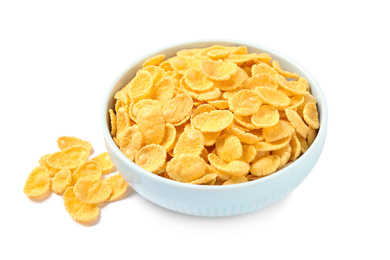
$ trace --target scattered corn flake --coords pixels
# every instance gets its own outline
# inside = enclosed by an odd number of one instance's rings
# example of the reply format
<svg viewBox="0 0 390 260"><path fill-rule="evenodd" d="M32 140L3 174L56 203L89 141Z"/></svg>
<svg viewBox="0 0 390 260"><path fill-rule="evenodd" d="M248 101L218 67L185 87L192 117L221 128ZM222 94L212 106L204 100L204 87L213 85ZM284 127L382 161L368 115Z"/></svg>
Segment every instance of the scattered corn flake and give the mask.
<svg viewBox="0 0 390 260"><path fill-rule="evenodd" d="M275 107L285 107L289 105L290 104L290 100L288 96L280 92L280 91L265 87L260 86L260 87L255 88L255 91L260 97L264 102L272 105Z"/></svg>
<svg viewBox="0 0 390 260"><path fill-rule="evenodd" d="M99 165L96 161L92 161L90 160L85 162L81 165L75 169L72 175L72 179L73 183L77 183L79 180L86 179L100 179L102 174L102 171Z"/></svg>
<svg viewBox="0 0 390 260"><path fill-rule="evenodd" d="M218 156L226 162L230 162L238 159L242 156L243 152L242 145L239 139L234 135L228 134L224 134L220 136L215 144L216 151Z"/></svg>
<svg viewBox="0 0 390 260"><path fill-rule="evenodd" d="M165 148L159 145L154 144L150 144L143 147L137 152L135 160L135 163L144 169L148 171L153 172L159 170L164 164L166 160L167 154Z"/></svg>
<svg viewBox="0 0 390 260"><path fill-rule="evenodd" d="M205 174L206 168L206 164L204 160L198 155L192 154L182 154L172 158L167 164L166 170L168 175L174 180L182 182L191 182L200 178Z"/></svg>
<svg viewBox="0 0 390 260"><path fill-rule="evenodd" d="M248 116L254 114L259 108L262 103L262 101L260 97L254 91L248 90L242 90L238 92L233 96L228 99L229 108L235 115L244 116Z"/></svg>
<svg viewBox="0 0 390 260"><path fill-rule="evenodd" d="M108 183L111 187L112 188L112 192L110 197L107 201L111 202L114 201L118 200L125 194L128 189L129 185L121 175L122 174L114 174L107 178L103 179L103 183L104 182Z"/></svg>
<svg viewBox="0 0 390 260"><path fill-rule="evenodd" d="M304 107L303 112L303 118L306 123L312 128L314 129L318 129L320 125L318 112L316 104L312 102L308 102Z"/></svg>
<svg viewBox="0 0 390 260"><path fill-rule="evenodd" d="M291 109L285 109L285 111L287 118L295 129L298 134L299 134L304 138L306 138L309 128L302 119L297 112Z"/></svg>
<svg viewBox="0 0 390 260"><path fill-rule="evenodd" d="M49 154L45 154L47 155L43 155L39 160L39 164L40 166L44 166L48 171L50 175L50 177L54 177L54 175L60 170L58 169L57 169L50 167L47 161L47 158L51 155Z"/></svg>
<svg viewBox="0 0 390 260"><path fill-rule="evenodd" d="M96 161L99 165L102 171L102 174L106 174L111 172L115 170L115 167L107 151L98 155L91 159L92 161Z"/></svg>
<svg viewBox="0 0 390 260"><path fill-rule="evenodd" d="M261 127L262 128L271 127L275 125L279 122L279 112L276 108L271 105L263 105L252 115L251 119L251 123L256 126L260 128Z"/></svg>
<svg viewBox="0 0 390 260"><path fill-rule="evenodd" d="M70 186L72 187L67 188L63 195L63 199L65 208L71 217L78 221L87 222L96 220L99 216L100 215L100 211L99 207L96 206L96 204L89 204L82 201L77 198L74 191L74 186Z"/></svg>
<svg viewBox="0 0 390 260"><path fill-rule="evenodd" d="M233 120L233 115L230 111L226 110L216 110L214 111L213 111L202 113L194 117L192 121L194 127L198 129L203 132L218 132L223 130L229 126Z"/></svg>
<svg viewBox="0 0 390 260"><path fill-rule="evenodd" d="M92 148L91 144L87 141L82 140L79 138L71 136L62 136L57 139L58 148L61 150L62 150L69 147L78 145L86 147L90 153L92 152Z"/></svg>
<svg viewBox="0 0 390 260"><path fill-rule="evenodd" d="M84 180L80 180L75 184L74 189L75 196L80 200L86 203L91 204L96 204L101 203L105 201L111 196L112 190L111 185L99 179L92 180L86 179L82 179Z"/></svg>
<svg viewBox="0 0 390 260"><path fill-rule="evenodd" d="M231 62L225 62L221 60L213 61L215 60L202 60L200 63L200 67L203 73L208 77L213 80L223 81L225 80L229 80L232 75L236 74L237 70L237 66L235 63Z"/></svg>
<svg viewBox="0 0 390 260"><path fill-rule="evenodd" d="M275 172L278 168L281 162L281 160L279 156L275 155L270 155L265 157L264 157L252 163L251 166L250 171L252 175L259 176L266 176L271 174Z"/></svg>
<svg viewBox="0 0 390 260"><path fill-rule="evenodd" d="M63 168L57 172L52 180L51 190L56 193L59 194L63 194L63 193L67 188L71 186L72 182L72 171L67 168Z"/></svg>
<svg viewBox="0 0 390 260"><path fill-rule="evenodd" d="M183 132L180 136L174 148L173 152L174 156L177 156L183 154L191 154L200 155L202 151L204 148L204 138L202 132L196 129L188 129Z"/></svg>
<svg viewBox="0 0 390 260"><path fill-rule="evenodd" d="M28 176L26 182L25 182L23 190L26 195L33 198L41 196L45 194L50 188L51 180L49 171L43 166L36 166L31 172Z"/></svg>
<svg viewBox="0 0 390 260"><path fill-rule="evenodd" d="M47 162L50 167L57 169L67 168L72 169L76 168L84 163L87 159L89 155L89 150L85 146L75 145L77 146L72 146L51 154L47 157Z"/></svg>
<svg viewBox="0 0 390 260"><path fill-rule="evenodd" d="M143 108L139 111L137 116L139 129L142 134L142 139L145 144L159 144L162 142L165 132L165 122L162 111L159 107L153 106L148 106Z"/></svg>
<svg viewBox="0 0 390 260"><path fill-rule="evenodd" d="M156 66L160 65L163 60L164 60L165 56L164 54L159 54L161 55L157 55L150 58L145 61L142 66L144 68L151 65Z"/></svg>

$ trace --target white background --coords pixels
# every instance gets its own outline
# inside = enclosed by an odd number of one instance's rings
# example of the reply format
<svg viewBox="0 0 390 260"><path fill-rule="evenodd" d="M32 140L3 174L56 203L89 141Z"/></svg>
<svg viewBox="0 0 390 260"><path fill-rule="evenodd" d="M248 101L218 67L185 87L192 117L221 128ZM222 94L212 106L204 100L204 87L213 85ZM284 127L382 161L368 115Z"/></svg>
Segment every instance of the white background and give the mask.
<svg viewBox="0 0 390 260"><path fill-rule="evenodd" d="M390 226L389 113L389 66L390 50L388 8L384 1L207 1L51 1L0 1L0 101L2 121L0 131L1 172L0 259L153 259L163 257L170 259L354 259L389 259ZM96 154L105 151L100 120L103 97L112 83L130 63L148 53L171 44L211 38L249 41L275 49L295 60L310 71L323 88L329 107L329 127L327 140L320 159L309 176L291 195L274 205L251 214L225 218L208 218L188 216L160 208L133 192L123 200L109 204L101 210L101 217L96 225L86 226L73 220L64 209L62 197L54 194L41 202L32 201L23 194L24 181L30 172L38 163L40 156L57 150L56 139L63 135L76 136L89 141L93 146Z"/></svg>

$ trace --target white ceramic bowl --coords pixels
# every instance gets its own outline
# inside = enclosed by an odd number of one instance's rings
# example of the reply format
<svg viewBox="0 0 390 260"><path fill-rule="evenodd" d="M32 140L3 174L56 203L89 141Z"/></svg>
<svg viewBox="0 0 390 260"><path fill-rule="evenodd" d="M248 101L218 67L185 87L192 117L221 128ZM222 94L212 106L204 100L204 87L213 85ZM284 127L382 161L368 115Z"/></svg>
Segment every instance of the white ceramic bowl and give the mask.
<svg viewBox="0 0 390 260"><path fill-rule="evenodd" d="M179 44L158 50L134 61L119 77L110 88L105 98L102 110L102 117L103 133L107 150L116 168L137 193L154 203L171 210L187 214L201 216L228 216L242 214L258 210L276 202L292 192L302 182L312 169L320 156L326 137L328 116L326 100L323 93L315 79L302 67L286 56L264 46L240 41L201 41ZM266 52L279 62L282 68L305 77L310 85L312 94L317 98L321 125L315 140L308 150L299 158L295 162L273 174L255 181L238 184L222 186L212 186L187 184L160 177L141 168L131 161L118 149L110 135L108 110L114 107L114 94L131 80L147 58L160 54L164 54L168 57L174 56L179 49L207 47L212 45L244 45L248 47L248 52L254 52L259 53Z"/></svg>

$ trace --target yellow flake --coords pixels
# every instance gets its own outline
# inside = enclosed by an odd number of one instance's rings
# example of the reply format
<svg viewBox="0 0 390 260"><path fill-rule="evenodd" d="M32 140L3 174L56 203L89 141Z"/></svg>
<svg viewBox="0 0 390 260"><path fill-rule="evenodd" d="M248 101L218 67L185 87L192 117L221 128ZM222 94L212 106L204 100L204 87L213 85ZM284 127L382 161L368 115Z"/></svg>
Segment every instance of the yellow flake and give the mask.
<svg viewBox="0 0 390 260"><path fill-rule="evenodd" d="M229 80L232 75L236 74L237 70L237 66L235 63L229 62L224 62L220 60L216 61L212 60L202 60L200 63L200 67L203 73L208 77L213 80L217 80L221 81L225 80Z"/></svg>
<svg viewBox="0 0 390 260"><path fill-rule="evenodd" d="M74 187L72 186L68 188L67 188L63 195L63 199L65 208L71 217L78 221L87 222L93 221L97 219L99 217L100 213L100 209L95 205L97 204L89 204L82 201L77 198L74 192Z"/></svg>
<svg viewBox="0 0 390 260"><path fill-rule="evenodd" d="M278 91L270 88L264 87L259 87L255 88L255 91L260 97L264 102L272 105L275 107L285 107L289 105L290 104L290 100L288 96Z"/></svg>
<svg viewBox="0 0 390 260"><path fill-rule="evenodd" d="M104 179L103 182L107 183L111 186L112 190L111 196L110 197L107 201L111 202L114 201L121 199L124 195L128 189L129 185L123 178L120 174L114 174L109 177Z"/></svg>
<svg viewBox="0 0 390 260"><path fill-rule="evenodd" d="M91 159L92 161L96 161L99 165L101 170L102 170L102 174L104 174L112 172L114 169L115 171L115 167L107 151L98 155Z"/></svg>
<svg viewBox="0 0 390 260"><path fill-rule="evenodd" d="M105 201L111 196L112 190L111 186L106 182L102 182L102 180L98 179L94 180L82 179L84 180L80 180L75 184L74 189L75 196L80 200L84 202L85 203L92 204L96 204L101 203Z"/></svg>
<svg viewBox="0 0 390 260"><path fill-rule="evenodd" d="M252 163L250 169L251 174L257 176L265 176L269 175L273 173L277 170L279 166L281 161L279 156L275 155L271 155L264 157Z"/></svg>
<svg viewBox="0 0 390 260"><path fill-rule="evenodd" d="M320 125L318 112L316 104L312 102L308 102L304 107L303 112L303 117L305 121L310 127L314 129L318 129Z"/></svg>
<svg viewBox="0 0 390 260"><path fill-rule="evenodd" d="M285 112L287 117L291 124L295 129L298 134L299 134L304 138L306 138L309 128L302 119L297 112L291 109L285 109Z"/></svg>
<svg viewBox="0 0 390 260"><path fill-rule="evenodd" d="M193 126L203 132L218 132L223 130L229 126L233 120L233 115L230 111L224 110L217 110L213 111L202 113L194 117L192 121Z"/></svg>
<svg viewBox="0 0 390 260"><path fill-rule="evenodd" d="M153 172L159 170L164 164L166 160L166 156L167 156L165 148L159 145L154 144L150 144L143 147L137 152L135 160L135 163L144 169L150 172Z"/></svg>
<svg viewBox="0 0 390 260"><path fill-rule="evenodd" d="M169 176L174 180L182 182L191 182L200 178L205 174L206 168L206 164L204 160L198 155L192 154L183 154L173 157L167 164L166 171Z"/></svg>
<svg viewBox="0 0 390 260"><path fill-rule="evenodd" d="M51 189L52 191L58 194L62 194L67 188L71 186L72 182L72 174L71 170L67 169L68 168L63 168L57 172L52 180L52 184Z"/></svg>
<svg viewBox="0 0 390 260"><path fill-rule="evenodd" d="M86 147L90 154L92 152L92 148L91 144L87 141L82 140L79 138L71 136L62 136L57 139L58 148L61 150L62 150L69 147L78 145Z"/></svg>
<svg viewBox="0 0 390 260"><path fill-rule="evenodd" d="M231 162L231 161L239 159L242 155L242 145L240 141L236 136L228 134L224 134L219 137L215 145L216 151L218 156L226 162Z"/></svg>
<svg viewBox="0 0 390 260"><path fill-rule="evenodd" d="M76 168L72 175L72 177L73 183L77 183L79 180L86 179L100 179L102 174L102 170L100 168L99 164L95 161L87 161L84 163Z"/></svg>
<svg viewBox="0 0 390 260"><path fill-rule="evenodd" d="M36 166L31 172L28 176L23 189L24 193L28 196L33 198L43 196L50 188L51 181L49 172L48 171L45 167L41 166Z"/></svg>
<svg viewBox="0 0 390 260"><path fill-rule="evenodd" d="M204 141L203 134L199 130L193 129L189 129L185 131L180 135L180 136L173 151L174 156L177 156L183 154L191 154L200 155L202 151L204 148Z"/></svg>
<svg viewBox="0 0 390 260"><path fill-rule="evenodd" d="M162 142L165 132L165 123L163 115L161 109L155 106L148 106L141 109L138 113L137 118L139 129L142 134L142 139L145 144L159 144Z"/></svg>
<svg viewBox="0 0 390 260"><path fill-rule="evenodd" d="M47 162L50 167L57 169L67 168L72 169L76 168L84 163L87 159L89 155L89 151L85 146L75 145L77 146L73 146L66 148L62 150L49 155L47 158Z"/></svg>
<svg viewBox="0 0 390 260"><path fill-rule="evenodd" d="M277 124L279 120L279 113L277 109L271 105L263 105L252 115L251 119L251 123L256 126L260 128L260 127L264 128L273 126Z"/></svg>
<svg viewBox="0 0 390 260"><path fill-rule="evenodd" d="M262 103L262 101L260 97L254 92L250 90L242 90L238 92L234 95L235 96L229 98L228 101L229 105L229 109L236 115L243 116L247 116L251 115L257 111Z"/></svg>

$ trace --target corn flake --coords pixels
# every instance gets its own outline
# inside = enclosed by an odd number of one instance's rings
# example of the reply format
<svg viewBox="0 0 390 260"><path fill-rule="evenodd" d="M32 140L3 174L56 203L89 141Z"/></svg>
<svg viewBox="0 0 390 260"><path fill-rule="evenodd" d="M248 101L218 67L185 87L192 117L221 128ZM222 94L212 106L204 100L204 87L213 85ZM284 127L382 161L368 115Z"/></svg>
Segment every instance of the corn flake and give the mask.
<svg viewBox="0 0 390 260"><path fill-rule="evenodd" d="M290 100L288 96L280 92L280 91L265 87L259 87L255 88L256 93L259 95L264 102L272 105L275 107L285 107L289 105L290 104Z"/></svg>
<svg viewBox="0 0 390 260"><path fill-rule="evenodd" d="M72 169L76 168L84 163L87 159L89 155L89 151L85 146L75 145L77 146L72 146L64 149L58 152L51 154L47 157L47 162L50 167L57 169L67 168Z"/></svg>
<svg viewBox="0 0 390 260"><path fill-rule="evenodd" d="M96 161L87 161L84 163L76 168L72 175L72 177L73 183L77 183L79 180L86 179L100 179L102 174L102 171L99 165Z"/></svg>
<svg viewBox="0 0 390 260"><path fill-rule="evenodd" d="M99 165L102 171L102 174L104 174L112 172L115 168L115 167L108 153L109 152L104 152L100 154L91 159L92 161L96 161Z"/></svg>
<svg viewBox="0 0 390 260"><path fill-rule="evenodd" d="M275 125L279 122L279 114L278 110L274 107L270 105L263 105L252 115L251 119L251 123L259 128L262 127L262 128L271 127Z"/></svg>
<svg viewBox="0 0 390 260"><path fill-rule="evenodd" d="M72 182L72 174L71 170L67 169L68 168L63 168L57 172L52 180L52 184L51 189L52 191L58 194L62 194L67 188L71 186Z"/></svg>
<svg viewBox="0 0 390 260"><path fill-rule="evenodd" d="M107 178L103 179L103 182L107 183L111 186L112 190L111 196L110 197L107 201L111 202L114 201L119 200L125 194L128 189L129 185L123 178L120 174L114 174Z"/></svg>
<svg viewBox="0 0 390 260"><path fill-rule="evenodd" d="M196 129L188 129L190 130L185 130L180 136L173 151L174 156L176 156L182 154L191 154L200 155L202 151L204 148L204 140L202 132Z"/></svg>
<svg viewBox="0 0 390 260"><path fill-rule="evenodd" d="M230 162L238 159L242 156L243 152L242 145L240 141L236 136L228 134L224 134L219 137L215 145L216 151L218 156L226 162Z"/></svg>
<svg viewBox="0 0 390 260"><path fill-rule="evenodd" d="M269 155L258 160L251 164L251 168L250 170L252 175L259 176L265 176L269 175L273 173L277 170L279 166L281 161L279 156L275 155Z"/></svg>
<svg viewBox="0 0 390 260"><path fill-rule="evenodd" d="M224 110L216 110L214 111L213 111L202 113L194 117L192 121L194 127L198 129L203 132L218 132L223 130L229 126L233 120L233 115L230 111Z"/></svg>
<svg viewBox="0 0 390 260"><path fill-rule="evenodd" d="M26 195L33 198L39 197L45 194L50 188L51 181L49 172L45 167L41 166L36 166L31 172L27 178L23 190Z"/></svg>
<svg viewBox="0 0 390 260"><path fill-rule="evenodd" d="M232 75L236 74L237 70L237 66L235 63L231 62L225 62L220 60L216 61L212 60L202 60L200 64L200 67L203 73L208 77L213 80L223 81L225 80L229 80Z"/></svg>
<svg viewBox="0 0 390 260"><path fill-rule="evenodd" d="M112 190L111 185L99 179L94 180L82 179L84 180L80 180L75 184L74 189L75 196L80 200L86 203L91 204L97 204L105 201L111 196Z"/></svg>
<svg viewBox="0 0 390 260"><path fill-rule="evenodd" d="M140 70L134 78L128 85L129 86L128 91L128 95L131 100L136 101L147 97L150 93L152 88L153 82L153 77L151 73L145 70Z"/></svg>
<svg viewBox="0 0 390 260"><path fill-rule="evenodd" d="M164 164L166 160L166 156L167 156L165 148L159 145L154 144L150 144L143 147L137 152L135 160L136 164L148 171L153 172L159 170Z"/></svg>
<svg viewBox="0 0 390 260"><path fill-rule="evenodd" d="M143 141L146 145L149 144L160 144L164 138L165 130L165 121L161 109L155 106L148 106L143 108L139 111L137 116L138 120L137 124L138 124L140 132L142 133L142 137Z"/></svg>
<svg viewBox="0 0 390 260"><path fill-rule="evenodd" d="M316 104L312 102L308 102L304 107L303 112L303 117L306 123L313 129L318 129L320 125L319 121L319 117L317 108Z"/></svg>
<svg viewBox="0 0 390 260"><path fill-rule="evenodd" d="M166 123L176 124L183 121L185 119L190 116L191 112L192 112L193 102L192 98L187 94L180 94L166 102L163 107L162 111L163 115L163 120L164 118Z"/></svg>
<svg viewBox="0 0 390 260"><path fill-rule="evenodd" d="M205 174L206 168L206 164L204 160L198 155L192 154L181 154L181 155L173 157L167 164L166 172L172 179L177 181L184 182L191 182L200 178Z"/></svg>
<svg viewBox="0 0 390 260"><path fill-rule="evenodd" d="M273 142L281 139L291 135L293 134L295 130L294 129L289 122L288 122L284 120L279 120L277 124L273 126L265 128L263 128L262 132L266 142Z"/></svg>
<svg viewBox="0 0 390 260"><path fill-rule="evenodd" d="M160 54L162 55L157 55L150 58L145 61L142 66L144 68L151 65L153 66L157 66L160 65L163 60L164 60L165 56L164 54Z"/></svg>
<svg viewBox="0 0 390 260"><path fill-rule="evenodd" d="M57 139L57 143L60 150L73 146L78 145L86 147L89 153L91 153L92 149L92 148L91 144L87 141L82 140L79 138L71 136L62 136Z"/></svg>
<svg viewBox="0 0 390 260"><path fill-rule="evenodd" d="M262 101L260 97L254 92L250 90L242 90L238 92L237 92L234 96L228 99L229 109L235 114L241 116L246 116L254 114L259 108L262 103Z"/></svg>
<svg viewBox="0 0 390 260"><path fill-rule="evenodd" d="M74 192L74 187L72 186L68 188L67 188L63 195L63 199L65 208L71 217L78 221L87 222L96 220L99 216L100 215L100 211L99 207L96 206L96 204L89 204L82 201L77 198Z"/></svg>
<svg viewBox="0 0 390 260"><path fill-rule="evenodd" d="M302 119L297 112L291 109L285 109L285 112L288 119L291 123L291 125L295 128L297 133L299 134L304 138L306 138L309 128Z"/></svg>

